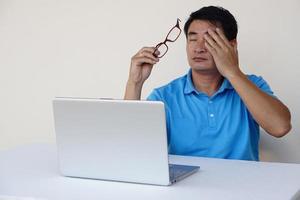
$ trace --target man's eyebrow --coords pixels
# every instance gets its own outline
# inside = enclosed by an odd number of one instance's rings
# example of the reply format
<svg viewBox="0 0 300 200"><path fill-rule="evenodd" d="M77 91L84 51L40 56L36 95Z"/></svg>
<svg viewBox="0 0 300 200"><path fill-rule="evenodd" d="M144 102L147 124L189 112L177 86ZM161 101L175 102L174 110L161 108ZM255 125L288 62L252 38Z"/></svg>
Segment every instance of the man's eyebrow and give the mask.
<svg viewBox="0 0 300 200"><path fill-rule="evenodd" d="M197 33L195 32L189 32L188 35L189 36L197 35Z"/></svg>
<svg viewBox="0 0 300 200"><path fill-rule="evenodd" d="M208 33L208 30L204 30L206 31L198 32L193 32L195 31L188 32L187 36L189 37L190 36L201 34L203 33L204 34Z"/></svg>

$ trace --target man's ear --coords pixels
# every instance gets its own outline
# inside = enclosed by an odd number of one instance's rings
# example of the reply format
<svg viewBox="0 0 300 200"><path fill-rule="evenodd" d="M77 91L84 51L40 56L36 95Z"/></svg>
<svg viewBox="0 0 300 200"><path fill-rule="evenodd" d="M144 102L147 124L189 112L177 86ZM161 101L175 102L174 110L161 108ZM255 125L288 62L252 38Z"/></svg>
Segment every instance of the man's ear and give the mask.
<svg viewBox="0 0 300 200"><path fill-rule="evenodd" d="M230 40L229 43L230 43L232 47L236 47L237 45L237 39L232 39L234 40Z"/></svg>
<svg viewBox="0 0 300 200"><path fill-rule="evenodd" d="M238 55L237 43L237 39L232 39L234 40L229 41L230 44Z"/></svg>

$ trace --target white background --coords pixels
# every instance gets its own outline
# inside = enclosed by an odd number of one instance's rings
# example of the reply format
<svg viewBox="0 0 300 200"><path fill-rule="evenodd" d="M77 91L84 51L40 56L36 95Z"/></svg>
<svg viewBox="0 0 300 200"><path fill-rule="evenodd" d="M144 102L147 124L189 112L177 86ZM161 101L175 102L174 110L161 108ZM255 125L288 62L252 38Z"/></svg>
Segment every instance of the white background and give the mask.
<svg viewBox="0 0 300 200"><path fill-rule="evenodd" d="M183 26L190 13L203 6L214 5L222 6L231 11L238 21L239 27L238 39L241 70L246 73L261 75L271 86L275 94L291 109L293 129L287 136L277 139L267 135L263 130L261 134L261 159L267 161L292 162L300 163L300 138L299 134L300 126L298 122L300 111L298 104L300 84L299 77L300 73L300 41L299 36L300 0L277 1L265 0L240 1L234 0L213 1L185 0L180 1L166 0L149 1L137 0L126 1L116 0L68 0L0 0L0 150L10 148L19 145L38 142L55 142L52 107L51 100L56 96L103 97L123 98L131 57L143 46L153 46L162 41L169 30L176 22L176 18L181 18ZM142 98L146 98L153 88L166 83L186 73L189 68L187 63L185 49L185 38L183 34L176 43L170 44L168 53L155 68L150 78L145 84Z"/></svg>

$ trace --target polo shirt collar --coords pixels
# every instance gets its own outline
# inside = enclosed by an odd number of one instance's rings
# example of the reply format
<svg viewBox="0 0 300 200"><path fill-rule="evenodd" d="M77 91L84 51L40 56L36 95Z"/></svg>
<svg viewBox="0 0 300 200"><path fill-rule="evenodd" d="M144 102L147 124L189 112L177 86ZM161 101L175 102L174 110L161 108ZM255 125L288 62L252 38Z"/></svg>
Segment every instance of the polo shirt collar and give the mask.
<svg viewBox="0 0 300 200"><path fill-rule="evenodd" d="M220 93L227 89L233 89L233 88L230 82L225 78L224 77L223 82L221 86L217 92L215 93Z"/></svg>
<svg viewBox="0 0 300 200"><path fill-rule="evenodd" d="M193 92L198 93L199 93L195 88L193 84L192 77L192 70L190 69L187 74L186 82L185 86L184 91L185 94L189 94Z"/></svg>
<svg viewBox="0 0 300 200"><path fill-rule="evenodd" d="M184 88L184 92L185 94L189 94L193 92L195 92L197 94L201 93L201 91L197 91L197 90L194 86L192 79L192 70L190 69L187 74L186 83ZM214 94L220 93L227 89L233 89L233 88L230 82L229 82L225 77L221 86L217 92Z"/></svg>

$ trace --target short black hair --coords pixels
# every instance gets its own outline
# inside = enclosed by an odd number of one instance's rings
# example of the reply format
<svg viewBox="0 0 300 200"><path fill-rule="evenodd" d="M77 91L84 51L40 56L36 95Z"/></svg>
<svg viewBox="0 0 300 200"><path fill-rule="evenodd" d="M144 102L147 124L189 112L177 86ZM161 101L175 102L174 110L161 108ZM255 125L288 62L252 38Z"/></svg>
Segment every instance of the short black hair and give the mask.
<svg viewBox="0 0 300 200"><path fill-rule="evenodd" d="M237 23L233 15L227 10L221 7L211 6L207 6L209 7L203 7L200 9L190 14L190 15L184 26L184 31L187 37L188 30L190 26L191 23L195 20L206 20L216 25L220 25L223 30L225 35L229 41L236 39L238 30Z"/></svg>

